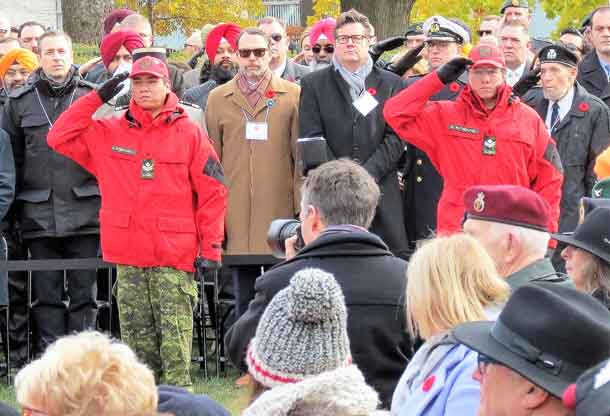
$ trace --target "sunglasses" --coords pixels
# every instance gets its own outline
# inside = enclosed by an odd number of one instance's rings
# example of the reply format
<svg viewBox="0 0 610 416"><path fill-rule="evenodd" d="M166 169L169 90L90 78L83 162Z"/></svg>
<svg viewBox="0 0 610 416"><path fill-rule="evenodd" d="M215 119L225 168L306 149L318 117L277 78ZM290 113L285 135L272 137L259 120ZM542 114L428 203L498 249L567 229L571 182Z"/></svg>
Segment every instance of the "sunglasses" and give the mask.
<svg viewBox="0 0 610 416"><path fill-rule="evenodd" d="M282 34L277 33L273 33L270 37L273 41L278 42L280 42L282 40L283 36Z"/></svg>
<svg viewBox="0 0 610 416"><path fill-rule="evenodd" d="M267 49L263 48L258 48L256 49L239 49L238 52L241 58L249 58L253 53L255 57L260 58L264 57L267 51Z"/></svg>
<svg viewBox="0 0 610 416"><path fill-rule="evenodd" d="M332 45L325 45L322 49L322 47L318 45L315 45L310 49L314 52L312 53L319 54L323 48L326 53L330 54L334 53L334 46Z"/></svg>
<svg viewBox="0 0 610 416"><path fill-rule="evenodd" d="M491 30L481 30L477 31L478 36L481 37L487 35L492 35L493 31Z"/></svg>
<svg viewBox="0 0 610 416"><path fill-rule="evenodd" d="M501 364L501 363L494 359L483 354L479 353L477 357L477 366L478 370L481 375L484 375L486 371L488 365L493 364L497 365L498 364L502 365Z"/></svg>

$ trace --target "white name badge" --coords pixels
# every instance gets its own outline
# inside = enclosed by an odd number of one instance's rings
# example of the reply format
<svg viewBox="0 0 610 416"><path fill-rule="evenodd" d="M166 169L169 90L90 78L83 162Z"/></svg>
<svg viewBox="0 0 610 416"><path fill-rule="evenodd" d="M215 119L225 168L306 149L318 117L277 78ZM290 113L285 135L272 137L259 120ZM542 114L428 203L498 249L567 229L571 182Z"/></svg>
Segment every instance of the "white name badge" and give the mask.
<svg viewBox="0 0 610 416"><path fill-rule="evenodd" d="M268 124L264 122L254 122L248 121L246 124L246 139L251 140L266 141L268 138L267 134L268 132Z"/></svg>
<svg viewBox="0 0 610 416"><path fill-rule="evenodd" d="M364 116L366 116L380 104L368 91L365 91L358 99L353 102L353 104L358 111Z"/></svg>

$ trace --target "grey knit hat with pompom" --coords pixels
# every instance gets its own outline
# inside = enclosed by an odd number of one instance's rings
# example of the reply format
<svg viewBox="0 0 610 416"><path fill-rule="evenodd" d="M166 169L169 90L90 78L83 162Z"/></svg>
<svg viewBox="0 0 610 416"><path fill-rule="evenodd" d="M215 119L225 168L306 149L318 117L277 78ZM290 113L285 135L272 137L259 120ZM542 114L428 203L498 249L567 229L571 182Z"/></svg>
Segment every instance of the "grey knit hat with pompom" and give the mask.
<svg viewBox="0 0 610 416"><path fill-rule="evenodd" d="M269 387L298 382L309 376L316 375L351 364L351 359L347 328L347 313L343 293L333 275L318 269L305 269L298 272L292 277L289 286L278 292L268 305L258 325L255 337L250 342L246 361L251 375L264 386Z"/></svg>

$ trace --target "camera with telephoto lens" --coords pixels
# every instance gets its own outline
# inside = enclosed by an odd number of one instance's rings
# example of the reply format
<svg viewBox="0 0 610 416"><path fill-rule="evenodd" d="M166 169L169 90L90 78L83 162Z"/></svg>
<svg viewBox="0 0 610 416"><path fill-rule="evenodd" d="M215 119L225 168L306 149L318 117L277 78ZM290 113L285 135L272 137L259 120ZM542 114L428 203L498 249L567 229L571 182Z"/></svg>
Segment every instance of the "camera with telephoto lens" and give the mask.
<svg viewBox="0 0 610 416"><path fill-rule="evenodd" d="M297 252L305 246L301 231L301 224L298 220L292 219L277 219L272 221L269 227L267 238L267 242L272 251L274 257L282 259L286 257L286 240L296 235L298 236L295 246Z"/></svg>

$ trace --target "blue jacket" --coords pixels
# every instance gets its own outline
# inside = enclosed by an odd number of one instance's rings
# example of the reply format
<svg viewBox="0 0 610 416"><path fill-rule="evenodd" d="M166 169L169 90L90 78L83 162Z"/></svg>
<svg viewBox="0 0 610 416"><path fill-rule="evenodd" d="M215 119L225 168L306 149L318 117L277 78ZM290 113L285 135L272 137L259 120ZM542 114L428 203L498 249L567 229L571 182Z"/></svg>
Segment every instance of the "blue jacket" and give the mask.
<svg viewBox="0 0 610 416"><path fill-rule="evenodd" d="M420 415L433 416L475 416L478 411L480 399L480 384L472 378L477 365L477 353L464 345L454 344L440 360L436 366L425 376L424 381L421 385L409 387L405 376L409 370L409 366L399 381L393 396L391 414L395 416L416 416ZM418 361L413 357L412 364Z"/></svg>

